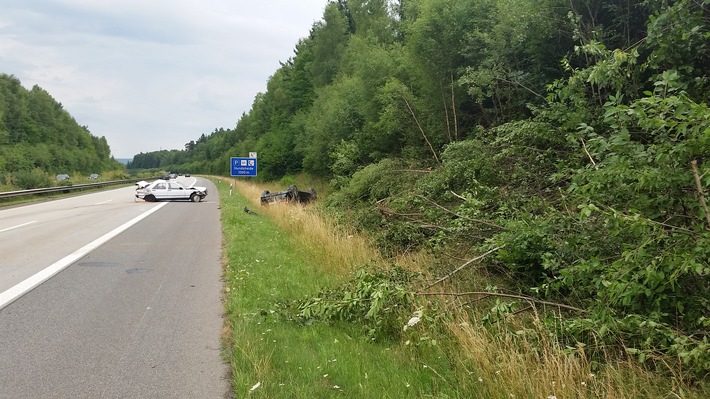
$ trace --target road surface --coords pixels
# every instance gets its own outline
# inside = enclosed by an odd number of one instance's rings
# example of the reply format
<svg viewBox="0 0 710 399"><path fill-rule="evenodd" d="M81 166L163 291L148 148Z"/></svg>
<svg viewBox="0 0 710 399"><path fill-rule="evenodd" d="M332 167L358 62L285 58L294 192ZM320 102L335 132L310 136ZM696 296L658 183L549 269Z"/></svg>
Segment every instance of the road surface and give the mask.
<svg viewBox="0 0 710 399"><path fill-rule="evenodd" d="M229 395L228 367L220 359L222 322L221 287L221 235L217 191L211 182L200 179L198 185L207 185L210 195L202 202L147 203L134 200L131 187L38 204L0 210L0 389L0 399L33 398L223 398ZM22 294L2 295L29 281L26 286L34 289Z"/></svg>

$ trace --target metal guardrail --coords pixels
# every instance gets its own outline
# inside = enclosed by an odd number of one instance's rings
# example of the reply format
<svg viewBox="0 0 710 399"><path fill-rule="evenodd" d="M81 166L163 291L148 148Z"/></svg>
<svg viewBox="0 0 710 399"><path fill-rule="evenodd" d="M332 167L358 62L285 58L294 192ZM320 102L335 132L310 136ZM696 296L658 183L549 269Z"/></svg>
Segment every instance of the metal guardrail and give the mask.
<svg viewBox="0 0 710 399"><path fill-rule="evenodd" d="M105 186L134 183L145 179L127 179L125 180L118 180L95 183L79 184L67 186L63 186L22 190L6 192L0 192L0 198L6 198L31 195L78 190L90 188L99 188Z"/></svg>

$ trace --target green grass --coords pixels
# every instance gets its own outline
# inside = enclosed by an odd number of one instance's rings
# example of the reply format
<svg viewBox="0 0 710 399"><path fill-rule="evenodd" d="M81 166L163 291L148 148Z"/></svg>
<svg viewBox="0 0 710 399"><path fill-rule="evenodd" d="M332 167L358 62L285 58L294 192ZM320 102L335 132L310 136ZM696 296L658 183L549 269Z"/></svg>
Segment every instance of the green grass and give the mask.
<svg viewBox="0 0 710 399"><path fill-rule="evenodd" d="M229 197L228 184L220 183L220 189L224 236L226 309L229 329L226 333L227 353L233 375L233 391L236 397L271 398L452 398L463 397L448 378L450 365L446 354L436 346L415 346L397 342L368 342L360 326L343 323L317 323L302 325L283 316L279 304L315 295L319 290L341 280L341 275L325 273L308 249L265 216L263 210L236 193ZM243 210L245 206L256 211L258 215L247 214Z"/></svg>

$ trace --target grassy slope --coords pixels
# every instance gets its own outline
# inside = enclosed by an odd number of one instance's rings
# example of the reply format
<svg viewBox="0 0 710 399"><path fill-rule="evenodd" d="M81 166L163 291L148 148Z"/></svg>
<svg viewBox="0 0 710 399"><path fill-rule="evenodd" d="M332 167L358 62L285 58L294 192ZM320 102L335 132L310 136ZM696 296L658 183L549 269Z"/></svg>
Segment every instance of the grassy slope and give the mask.
<svg viewBox="0 0 710 399"><path fill-rule="evenodd" d="M225 237L227 310L231 331L227 332L230 343L229 358L233 374L233 389L237 397L272 398L319 398L342 397L355 398L460 397L455 388L440 375L447 374L448 360L437 348L415 353L401 343L384 344L367 342L356 326L319 323L303 326L280 317L278 303L314 295L322 288L342 280L344 272L319 263L319 250L296 241L265 214L280 211L263 208L235 193L230 198L227 182L219 184L222 199L223 228ZM244 206L256 211L258 215L244 213ZM288 211L279 215L288 217ZM259 382L259 387L249 391Z"/></svg>

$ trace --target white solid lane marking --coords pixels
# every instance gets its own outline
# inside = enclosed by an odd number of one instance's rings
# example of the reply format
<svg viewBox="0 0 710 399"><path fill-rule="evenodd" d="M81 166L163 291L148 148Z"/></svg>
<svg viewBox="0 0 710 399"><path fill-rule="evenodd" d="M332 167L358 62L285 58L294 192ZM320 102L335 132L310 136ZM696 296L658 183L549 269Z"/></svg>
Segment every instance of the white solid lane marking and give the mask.
<svg viewBox="0 0 710 399"><path fill-rule="evenodd" d="M95 205L101 205L112 202L114 200L106 200L108 201L98 202L100 203L95 203Z"/></svg>
<svg viewBox="0 0 710 399"><path fill-rule="evenodd" d="M33 221L29 222L14 226L0 230L0 233L4 232L18 228L31 224L36 223L36 221Z"/></svg>
<svg viewBox="0 0 710 399"><path fill-rule="evenodd" d="M0 310L6 306L44 282L98 247L129 228L167 204L167 202L159 204L151 209L118 227L94 241L88 244L37 273L5 291L0 294Z"/></svg>

